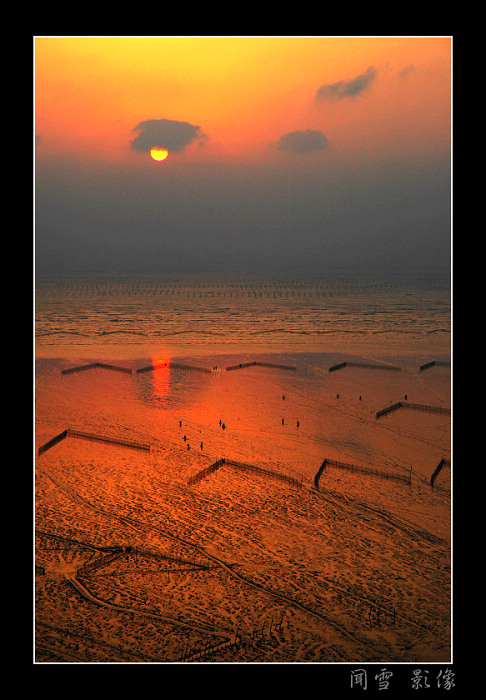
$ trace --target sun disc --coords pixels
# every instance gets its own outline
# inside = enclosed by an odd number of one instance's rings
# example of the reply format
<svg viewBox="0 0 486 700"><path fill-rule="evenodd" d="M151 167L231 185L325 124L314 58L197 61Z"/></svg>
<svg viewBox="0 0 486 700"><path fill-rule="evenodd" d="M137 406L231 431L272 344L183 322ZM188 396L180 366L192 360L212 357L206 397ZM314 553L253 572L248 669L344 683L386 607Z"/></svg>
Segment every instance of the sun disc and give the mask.
<svg viewBox="0 0 486 700"><path fill-rule="evenodd" d="M157 161L161 161L166 159L168 155L168 150L157 147L153 147L150 152L150 154L153 159Z"/></svg>

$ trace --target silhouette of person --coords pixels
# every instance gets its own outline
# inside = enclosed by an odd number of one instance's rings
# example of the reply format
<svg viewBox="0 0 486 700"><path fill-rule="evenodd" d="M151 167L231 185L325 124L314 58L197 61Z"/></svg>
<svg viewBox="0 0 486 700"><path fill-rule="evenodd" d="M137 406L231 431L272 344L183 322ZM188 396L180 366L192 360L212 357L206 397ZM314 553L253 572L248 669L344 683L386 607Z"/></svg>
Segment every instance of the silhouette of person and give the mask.
<svg viewBox="0 0 486 700"><path fill-rule="evenodd" d="M203 442L201 442L200 444L200 448L202 451L203 447Z"/></svg>
<svg viewBox="0 0 486 700"><path fill-rule="evenodd" d="M187 442L187 438L185 434L183 438L185 442L186 440Z"/></svg>
<svg viewBox="0 0 486 700"><path fill-rule="evenodd" d="M297 419L297 427L301 426L300 425L299 421Z"/></svg>
<svg viewBox="0 0 486 700"><path fill-rule="evenodd" d="M284 425L284 418L282 418L282 425Z"/></svg>

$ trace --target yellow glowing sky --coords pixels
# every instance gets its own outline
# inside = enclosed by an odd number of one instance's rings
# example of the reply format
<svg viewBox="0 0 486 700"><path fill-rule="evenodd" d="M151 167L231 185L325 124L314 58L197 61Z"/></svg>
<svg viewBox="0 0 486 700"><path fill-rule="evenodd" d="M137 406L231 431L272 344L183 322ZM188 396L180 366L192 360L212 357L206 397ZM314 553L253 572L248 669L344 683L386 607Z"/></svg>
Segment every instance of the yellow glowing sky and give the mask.
<svg viewBox="0 0 486 700"><path fill-rule="evenodd" d="M47 154L80 159L132 162L150 159L150 155L131 152L132 128L145 119L167 119L185 121L200 127L209 138L204 148L192 146L176 156L180 158L267 158L269 145L288 132L311 129L323 132L336 150L382 154L445 151L450 143L451 77L451 39L447 37L412 38L354 37L105 37L35 37L35 131L40 137L37 159ZM331 103L315 103L316 92L322 85L352 80L372 66L378 74L370 88L355 98ZM159 167L169 166L170 159Z"/></svg>

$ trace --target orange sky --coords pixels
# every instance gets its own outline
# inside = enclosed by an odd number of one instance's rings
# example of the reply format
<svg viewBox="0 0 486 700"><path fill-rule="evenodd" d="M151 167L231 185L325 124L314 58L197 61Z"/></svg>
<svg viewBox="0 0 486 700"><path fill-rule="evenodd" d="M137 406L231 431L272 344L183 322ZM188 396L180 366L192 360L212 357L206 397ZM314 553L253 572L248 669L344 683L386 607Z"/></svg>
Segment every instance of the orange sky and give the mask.
<svg viewBox="0 0 486 700"><path fill-rule="evenodd" d="M36 264L41 270L107 269L162 269L262 266L443 266L449 263L451 248L451 37L35 37L35 164ZM157 162L149 156L153 146L168 150L168 158Z"/></svg>
<svg viewBox="0 0 486 700"><path fill-rule="evenodd" d="M231 37L162 37L144 38L36 37L35 42L35 131L41 139L35 156L39 159L48 154L102 161L150 161L150 156L129 150L135 125L150 118L183 121L199 126L208 137L204 149L193 145L172 157L207 159L230 157L249 158L270 158L268 144L277 142L284 133L310 129L323 132L334 150L383 155L408 152L445 152L450 142L451 38ZM354 80L372 66L377 74L371 85L357 96L332 102L315 100L316 92L322 85Z"/></svg>

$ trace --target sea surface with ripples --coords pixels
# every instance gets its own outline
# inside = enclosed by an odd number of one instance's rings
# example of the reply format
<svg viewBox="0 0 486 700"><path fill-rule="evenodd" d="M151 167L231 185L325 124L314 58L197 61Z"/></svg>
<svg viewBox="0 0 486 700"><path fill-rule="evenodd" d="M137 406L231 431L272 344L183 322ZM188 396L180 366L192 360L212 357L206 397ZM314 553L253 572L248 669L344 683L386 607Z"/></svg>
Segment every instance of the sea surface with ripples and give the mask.
<svg viewBox="0 0 486 700"><path fill-rule="evenodd" d="M191 274L131 275L82 275L70 277L37 277L35 287L35 341L38 349L58 344L73 346L138 346L160 344L166 347L185 345L196 350L207 351L214 344L232 349L312 350L331 342L341 344L353 339L376 341L384 339L400 342L429 340L433 337L446 348L451 342L451 279L449 270L406 272L339 271L318 273Z"/></svg>

